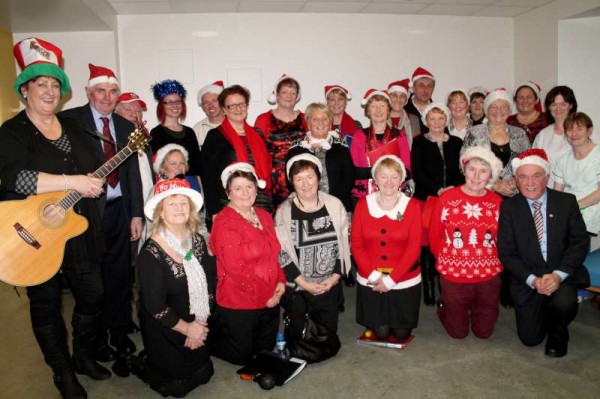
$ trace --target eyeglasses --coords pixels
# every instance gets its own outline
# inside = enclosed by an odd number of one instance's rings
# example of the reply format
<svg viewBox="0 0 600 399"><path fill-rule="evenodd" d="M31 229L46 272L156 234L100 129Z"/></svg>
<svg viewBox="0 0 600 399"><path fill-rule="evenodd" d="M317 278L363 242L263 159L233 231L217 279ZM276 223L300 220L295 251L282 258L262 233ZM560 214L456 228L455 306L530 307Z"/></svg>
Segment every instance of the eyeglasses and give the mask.
<svg viewBox="0 0 600 399"><path fill-rule="evenodd" d="M509 112L509 107L505 106L490 106L488 110L491 112Z"/></svg>
<svg viewBox="0 0 600 399"><path fill-rule="evenodd" d="M228 110L235 110L237 109L242 110L247 108L248 104L244 102L244 103L233 104L225 105L225 108Z"/></svg>
<svg viewBox="0 0 600 399"><path fill-rule="evenodd" d="M163 105L167 106L171 106L180 105L182 104L182 100L174 100L170 101L163 101Z"/></svg>

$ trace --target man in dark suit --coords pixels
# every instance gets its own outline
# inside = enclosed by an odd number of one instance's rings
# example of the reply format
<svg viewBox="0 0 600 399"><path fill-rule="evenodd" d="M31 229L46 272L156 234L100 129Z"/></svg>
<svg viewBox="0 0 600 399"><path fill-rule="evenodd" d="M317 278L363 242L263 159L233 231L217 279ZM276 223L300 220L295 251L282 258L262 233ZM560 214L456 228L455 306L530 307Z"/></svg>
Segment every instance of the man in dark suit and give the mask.
<svg viewBox="0 0 600 399"><path fill-rule="evenodd" d="M126 335L131 322L131 284L132 276L131 253L131 242L139 239L142 231L143 199L137 156L131 156L107 177L106 194L100 197L99 203L107 251L102 263L105 302L102 320L104 325L100 331L96 351L97 361L109 361L115 359L115 354L108 345L107 327L110 332L110 343L120 352L135 352L135 345ZM88 131L101 132L105 140L89 135L89 140L93 141L97 151L96 155L105 162L128 143L128 136L134 129L134 124L113 113L120 93L118 80L110 69L89 64L90 78L86 91L89 103L83 106L64 111L62 115L79 121ZM116 148L109 141L117 142Z"/></svg>
<svg viewBox="0 0 600 399"><path fill-rule="evenodd" d="M512 161L512 166L520 193L502 202L499 221L498 251L501 262L511 275L510 292L515 308L518 335L523 344L529 346L539 345L546 338L545 355L553 357L566 356L569 337L568 326L574 319L578 311L577 288L589 285L589 274L583 264L589 250L590 241L575 196L547 188L550 166L545 151L531 148Z"/></svg>

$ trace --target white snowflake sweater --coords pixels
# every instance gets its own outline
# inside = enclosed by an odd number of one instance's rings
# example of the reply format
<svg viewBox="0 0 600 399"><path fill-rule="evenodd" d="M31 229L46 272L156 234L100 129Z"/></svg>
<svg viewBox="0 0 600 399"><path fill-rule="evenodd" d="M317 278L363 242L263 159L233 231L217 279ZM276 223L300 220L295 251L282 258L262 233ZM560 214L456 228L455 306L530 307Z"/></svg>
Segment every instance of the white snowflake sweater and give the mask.
<svg viewBox="0 0 600 399"><path fill-rule="evenodd" d="M497 238L499 208L502 200L500 196L488 190L483 196L479 197L468 195L461 188L457 187L442 194L438 199L431 218L429 236L431 250L437 261L436 268L441 275L448 280L459 283L476 283L491 279L502 271L502 266L498 257L496 242Z"/></svg>

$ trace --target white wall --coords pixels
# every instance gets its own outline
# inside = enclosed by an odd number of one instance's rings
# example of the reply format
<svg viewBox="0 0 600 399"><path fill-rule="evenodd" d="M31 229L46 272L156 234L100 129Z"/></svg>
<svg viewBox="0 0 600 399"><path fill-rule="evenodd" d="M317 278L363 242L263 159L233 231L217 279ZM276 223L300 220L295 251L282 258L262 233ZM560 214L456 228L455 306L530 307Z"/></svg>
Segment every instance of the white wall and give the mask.
<svg viewBox="0 0 600 399"><path fill-rule="evenodd" d="M82 105L88 102L85 92L85 87L89 79L89 72L88 63L110 68L118 74L116 38L114 32L69 32L61 33L34 32L30 33L21 33L12 35L15 43L29 37L37 37L55 44L63 51L64 65L65 72L69 78L72 90L63 100L62 108L66 109ZM21 72L17 65L17 73Z"/></svg>
<svg viewBox="0 0 600 399"><path fill-rule="evenodd" d="M600 17L588 18L559 21L558 28L558 83L570 86L576 93L578 104L578 110L586 113L592 118L596 130L600 130L600 79L598 75L600 59Z"/></svg>
<svg viewBox="0 0 600 399"><path fill-rule="evenodd" d="M280 74L287 73L298 79L302 87L302 99L297 107L303 110L311 101L323 101L323 85L336 83L348 87L355 99L349 103L349 112L356 118L363 119L360 101L365 91L371 87L386 88L389 82L410 76L416 66L424 66L436 75L438 84L433 98L443 102L447 92L456 87L468 88L475 85L484 85L490 88L513 85L513 19L504 18L450 17L391 15L264 14L199 14L159 16L120 16L118 37L121 78L124 90L137 92L150 105L146 118L150 127L156 124L154 101L149 90L150 84L166 78L181 79L188 91L188 117L185 124L192 125L204 116L196 104L196 94L200 87L219 79L224 80L226 85L238 83L249 87L253 93L249 119L252 124L256 116L269 108L266 98Z"/></svg>

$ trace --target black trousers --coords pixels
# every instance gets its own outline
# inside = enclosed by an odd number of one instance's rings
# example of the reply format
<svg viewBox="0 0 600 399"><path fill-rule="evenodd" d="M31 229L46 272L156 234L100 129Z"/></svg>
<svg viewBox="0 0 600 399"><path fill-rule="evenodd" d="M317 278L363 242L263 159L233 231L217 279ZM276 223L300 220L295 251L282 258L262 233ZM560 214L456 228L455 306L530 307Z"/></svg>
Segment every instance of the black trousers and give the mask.
<svg viewBox="0 0 600 399"><path fill-rule="evenodd" d="M577 292L577 287L569 283L562 283L558 289L550 296L541 295L527 285L518 283L513 280L510 285L510 293L514 304L518 335L523 345L534 346L539 344L548 336L546 345L553 348L561 347L567 345L569 338L568 326L574 319L578 311Z"/></svg>
<svg viewBox="0 0 600 399"><path fill-rule="evenodd" d="M103 295L103 288L99 264L92 264L89 271L81 272L70 269L61 269L69 284L75 300L74 313L85 316L90 316L97 315L101 311ZM27 288L27 293L30 303L30 315L33 328L37 328L50 325L57 323L64 323L62 315L61 287L61 276L58 274L43 284Z"/></svg>
<svg viewBox="0 0 600 399"><path fill-rule="evenodd" d="M128 328L131 318L131 285L133 276L131 260L130 225L130 219L125 208L126 204L123 200L119 199L107 203L105 209L102 222L106 245L106 252L102 264L102 276L104 284L105 297L102 321L102 327L122 331Z"/></svg>
<svg viewBox="0 0 600 399"><path fill-rule="evenodd" d="M247 364L254 355L264 350L274 350L279 324L279 316L280 310L279 306L254 310L237 310L224 308L215 304L209 336L209 346L212 355L234 364L243 365Z"/></svg>

